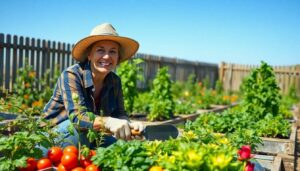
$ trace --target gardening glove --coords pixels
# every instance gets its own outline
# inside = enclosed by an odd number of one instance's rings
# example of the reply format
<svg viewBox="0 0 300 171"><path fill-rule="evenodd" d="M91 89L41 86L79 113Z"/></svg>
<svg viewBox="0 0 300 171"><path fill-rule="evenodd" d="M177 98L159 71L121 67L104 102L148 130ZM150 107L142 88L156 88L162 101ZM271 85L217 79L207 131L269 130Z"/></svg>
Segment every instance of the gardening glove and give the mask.
<svg viewBox="0 0 300 171"><path fill-rule="evenodd" d="M111 117L108 117L106 120L104 125L105 129L109 130L113 134L116 139L130 140L131 138L131 133L128 121L124 119L120 119Z"/></svg>
<svg viewBox="0 0 300 171"><path fill-rule="evenodd" d="M133 123L129 123L129 125L130 129L135 130L133 131L137 132L141 133L145 128L145 126L140 122L131 122ZM140 135L132 135L132 137L130 138L135 139L140 139L144 138Z"/></svg>

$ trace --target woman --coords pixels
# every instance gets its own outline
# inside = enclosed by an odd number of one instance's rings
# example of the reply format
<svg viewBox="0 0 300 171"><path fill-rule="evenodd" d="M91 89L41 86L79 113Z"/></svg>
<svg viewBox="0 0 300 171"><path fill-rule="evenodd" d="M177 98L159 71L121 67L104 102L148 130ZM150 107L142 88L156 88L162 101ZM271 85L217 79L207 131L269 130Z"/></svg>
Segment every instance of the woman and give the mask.
<svg viewBox="0 0 300 171"><path fill-rule="evenodd" d="M129 59L137 52L139 45L137 41L126 37L119 36L113 26L108 23L104 23L95 27L92 31L90 35L82 39L76 43L72 51L72 55L79 63L65 69L58 80L52 97L44 108L45 118L51 120L52 123L56 125L55 129L64 135L65 142L61 145L64 147L72 143L76 145L78 141L93 148L86 138L86 131L79 131L83 134L78 135L77 129L72 136L68 130L69 125L73 122L79 123L80 130L83 130L87 128L91 129L109 131L113 136L105 136L103 146L108 146L117 139L129 140L133 138L131 135L131 129L138 131L142 131L145 127L139 122L130 122L128 117L124 109L123 97L120 78L112 71L116 68L117 64ZM94 122L89 120L85 112L93 112L96 116ZM73 119L69 118L70 114L80 112L82 117L75 116ZM78 100L74 101L74 95L78 97Z"/></svg>

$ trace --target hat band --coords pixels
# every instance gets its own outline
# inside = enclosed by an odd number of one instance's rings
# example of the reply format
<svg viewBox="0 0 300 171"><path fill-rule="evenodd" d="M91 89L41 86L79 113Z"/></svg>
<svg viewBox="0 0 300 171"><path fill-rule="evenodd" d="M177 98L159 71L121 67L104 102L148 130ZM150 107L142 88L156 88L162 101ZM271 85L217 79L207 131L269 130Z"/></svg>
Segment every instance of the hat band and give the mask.
<svg viewBox="0 0 300 171"><path fill-rule="evenodd" d="M107 35L118 36L118 34L108 33L102 33L100 34L96 34L101 36L102 35Z"/></svg>

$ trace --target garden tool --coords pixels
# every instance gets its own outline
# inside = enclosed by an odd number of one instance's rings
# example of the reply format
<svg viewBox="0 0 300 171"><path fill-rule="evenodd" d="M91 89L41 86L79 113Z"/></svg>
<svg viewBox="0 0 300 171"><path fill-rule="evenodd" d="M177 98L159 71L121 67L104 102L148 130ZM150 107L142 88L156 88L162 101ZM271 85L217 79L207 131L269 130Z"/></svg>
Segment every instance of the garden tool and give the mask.
<svg viewBox="0 0 300 171"><path fill-rule="evenodd" d="M156 140L166 140L172 138L177 138L178 134L179 134L178 130L174 125L168 124L164 124L160 125L147 125L143 131L142 132L134 131L136 130L131 130L132 135L137 135L142 136L147 140L151 140L149 141Z"/></svg>

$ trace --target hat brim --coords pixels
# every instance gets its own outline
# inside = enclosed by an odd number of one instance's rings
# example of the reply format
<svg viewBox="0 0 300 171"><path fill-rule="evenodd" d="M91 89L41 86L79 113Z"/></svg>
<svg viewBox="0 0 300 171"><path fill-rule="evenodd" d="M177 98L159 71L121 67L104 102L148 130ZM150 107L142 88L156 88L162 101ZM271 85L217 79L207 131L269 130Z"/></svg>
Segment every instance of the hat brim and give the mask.
<svg viewBox="0 0 300 171"><path fill-rule="evenodd" d="M75 44L72 50L72 55L74 59L80 62L84 62L87 58L87 50L89 46L96 42L103 40L109 40L114 41L120 44L121 48L120 50L120 54L119 63L120 63L131 58L137 51L139 47L139 43L136 41L130 38L120 36L106 35L93 35L82 39Z"/></svg>

